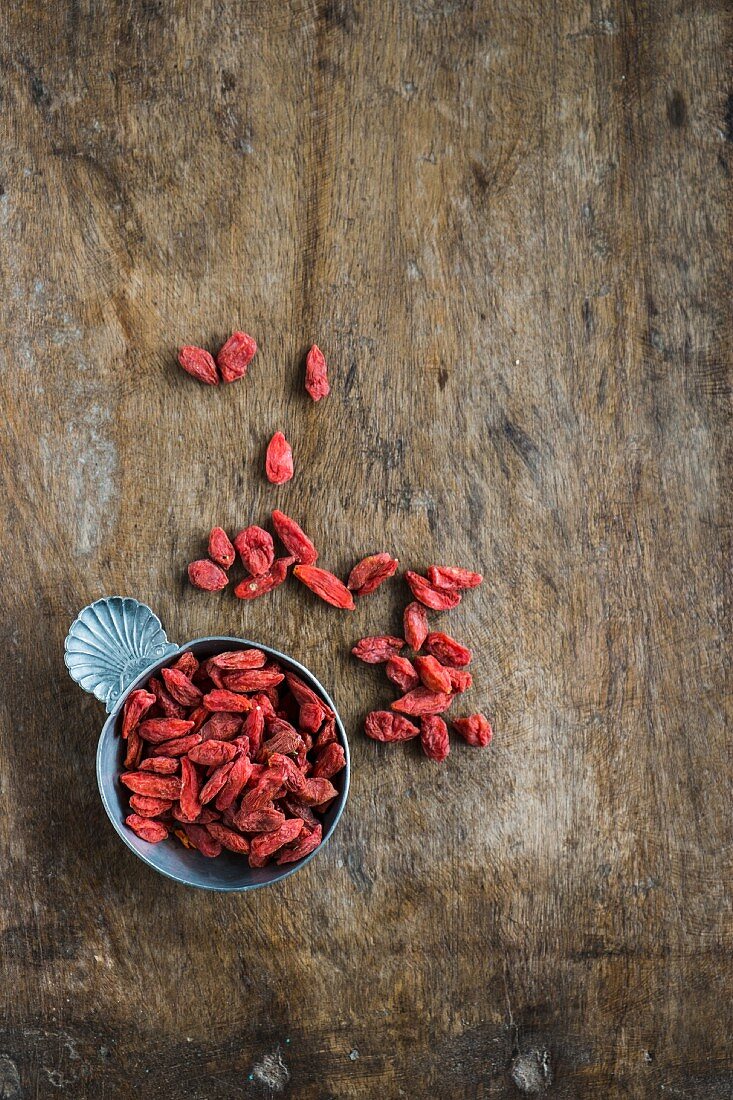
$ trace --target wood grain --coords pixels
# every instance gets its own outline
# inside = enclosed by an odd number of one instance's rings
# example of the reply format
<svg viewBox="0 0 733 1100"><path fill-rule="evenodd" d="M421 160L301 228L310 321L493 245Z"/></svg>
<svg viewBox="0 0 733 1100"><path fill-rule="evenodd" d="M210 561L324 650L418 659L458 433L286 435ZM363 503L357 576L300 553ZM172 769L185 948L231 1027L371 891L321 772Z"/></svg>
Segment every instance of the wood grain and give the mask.
<svg viewBox="0 0 733 1100"><path fill-rule="evenodd" d="M730 759L731 301L731 8L718 0L554 0L290 0L23 1L0 11L3 115L0 187L3 572L0 738L0 926L5 1010L0 1031L1 1096L207 1100L281 1094L303 1098L557 1096L721 1098L733 1096ZM103 709L66 677L62 641L75 612L96 597L117 592L149 602L175 640L226 632L274 643L304 661L333 691L352 737L353 792L337 836L306 871L255 897L207 897L156 877L121 847L97 798L93 755ZM323 562L342 574L364 553L387 548L416 569L438 559L482 569L488 582L440 622L478 651L471 707L492 713L496 743L483 755L457 745L444 769L425 762L413 746L377 746L361 736L362 715L388 698L379 672L353 666L347 648L359 635L398 626L407 591L395 581L342 616L292 583L252 606L190 590L183 572L213 522L234 529L265 518L273 505L294 513L320 544ZM219 391L198 386L175 367L175 347L188 341L214 348L238 325L255 335L261 349L246 381ZM277 490L261 476L265 441L279 427L293 442L297 474ZM316 339L330 360L333 395L315 407L302 393L303 351Z"/></svg>

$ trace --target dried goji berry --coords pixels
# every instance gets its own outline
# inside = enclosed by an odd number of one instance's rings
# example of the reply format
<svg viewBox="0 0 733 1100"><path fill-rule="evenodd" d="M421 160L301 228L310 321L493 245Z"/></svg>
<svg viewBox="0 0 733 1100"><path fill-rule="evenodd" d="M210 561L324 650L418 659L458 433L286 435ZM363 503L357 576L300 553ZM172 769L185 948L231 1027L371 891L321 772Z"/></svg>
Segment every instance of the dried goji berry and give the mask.
<svg viewBox="0 0 733 1100"><path fill-rule="evenodd" d="M127 749L124 761L124 767L130 769L136 769L139 765L142 758L144 744L137 729L131 729L127 743Z"/></svg>
<svg viewBox="0 0 733 1100"><path fill-rule="evenodd" d="M142 817L153 818L168 812L172 808L173 802L170 800L163 799L137 794L132 794L129 800L131 808Z"/></svg>
<svg viewBox="0 0 733 1100"><path fill-rule="evenodd" d="M142 839L150 843L157 843L163 840L167 837L168 833L167 827L160 822L143 817L138 814L131 814L125 818L125 824L138 836Z"/></svg>
<svg viewBox="0 0 733 1100"><path fill-rule="evenodd" d="M365 733L372 739L383 742L404 741L418 736L420 732L419 728L401 715L386 711L376 711L370 713L365 720Z"/></svg>
<svg viewBox="0 0 733 1100"><path fill-rule="evenodd" d="M471 673L465 670L447 667L447 671L450 678L451 686L450 690L455 693L463 693L471 687L473 681Z"/></svg>
<svg viewBox="0 0 733 1100"><path fill-rule="evenodd" d="M208 554L211 560L226 570L230 568L236 558L235 549L225 531L220 527L213 527L210 533L208 543Z"/></svg>
<svg viewBox="0 0 733 1100"><path fill-rule="evenodd" d="M216 358L216 363L221 373L222 381L226 383L230 383L243 377L247 373L247 369L257 351L256 341L246 333L239 331L235 331L220 349Z"/></svg>
<svg viewBox="0 0 733 1100"><path fill-rule="evenodd" d="M418 686L420 682L420 677L411 661L403 657L397 656L391 658L387 661L385 670L388 678L400 688L403 692L407 692Z"/></svg>
<svg viewBox="0 0 733 1100"><path fill-rule="evenodd" d="M426 756L436 762L443 762L449 754L450 748L448 729L444 720L436 715L425 715L421 721L421 744Z"/></svg>
<svg viewBox="0 0 733 1100"><path fill-rule="evenodd" d="M239 555L246 570L253 576L261 576L269 571L274 561L274 543L271 535L262 528L256 525L252 525L237 534L234 541L235 550Z"/></svg>
<svg viewBox="0 0 733 1100"><path fill-rule="evenodd" d="M135 728L150 708L156 701L156 695L141 688L132 692L128 697L124 705L121 735L123 739L127 739L131 730Z"/></svg>
<svg viewBox="0 0 733 1100"><path fill-rule="evenodd" d="M297 565L294 569L294 575L324 601L335 607L342 609L353 610L355 606L353 596L342 582L330 572L315 566Z"/></svg>
<svg viewBox="0 0 733 1100"><path fill-rule="evenodd" d="M427 614L423 606L417 602L411 602L405 609L403 616L403 629L406 642L415 652L421 648L429 630Z"/></svg>
<svg viewBox="0 0 733 1100"><path fill-rule="evenodd" d="M182 671L171 668L165 668L160 671L168 693L178 702L185 707L198 707L202 699L202 693Z"/></svg>
<svg viewBox="0 0 733 1100"><path fill-rule="evenodd" d="M213 712L218 711L233 713L245 713L251 710L255 704L247 696L223 689L215 689L203 696L203 705Z"/></svg>
<svg viewBox="0 0 733 1100"><path fill-rule="evenodd" d="M308 778L304 787L298 794L299 800L308 805L317 807L330 800L338 794L337 790L329 780L325 778Z"/></svg>
<svg viewBox="0 0 733 1100"><path fill-rule="evenodd" d="M482 583L483 575L463 568L432 565L427 569L428 580L437 588L452 589L468 589L476 587Z"/></svg>
<svg viewBox="0 0 733 1100"><path fill-rule="evenodd" d="M273 808L253 811L245 814L239 813L234 815L234 821L236 825L242 832L259 833L271 832L280 827L287 820L282 812Z"/></svg>
<svg viewBox="0 0 733 1100"><path fill-rule="evenodd" d="M333 713L320 698L313 689L308 686L302 679L292 672L286 672L285 675L286 682L296 702L301 706L307 703L311 703L316 704L322 707L329 716Z"/></svg>
<svg viewBox="0 0 733 1100"><path fill-rule="evenodd" d="M475 747L486 747L491 741L493 735L491 725L483 714L475 714L470 716L453 720L452 724L455 729L468 744Z"/></svg>
<svg viewBox="0 0 733 1100"><path fill-rule="evenodd" d="M324 723L315 741L314 746L317 750L337 740L335 720L332 714Z"/></svg>
<svg viewBox="0 0 733 1100"><path fill-rule="evenodd" d="M290 845L281 849L276 858L276 864L281 865L293 862L303 858L312 852L320 845L322 838L322 827L319 823L309 832L302 831L294 844Z"/></svg>
<svg viewBox="0 0 733 1100"><path fill-rule="evenodd" d="M214 799L219 793L223 787L236 761L233 760L218 767L209 778L201 790L199 796L201 801L204 805Z"/></svg>
<svg viewBox="0 0 733 1100"><path fill-rule="evenodd" d="M313 767L312 777L330 779L345 767L345 755L343 747L335 742L328 745L317 754Z"/></svg>
<svg viewBox="0 0 733 1100"><path fill-rule="evenodd" d="M327 377L327 369L325 357L317 345L313 345L309 350L306 361L305 387L312 399L316 402L330 393L330 388Z"/></svg>
<svg viewBox="0 0 733 1100"><path fill-rule="evenodd" d="M453 694L434 692L424 686L420 686L407 693L391 704L392 709L409 715L420 716L427 714L438 714L444 712L451 704L453 700Z"/></svg>
<svg viewBox="0 0 733 1100"><path fill-rule="evenodd" d="M284 754L297 754L301 749L303 745L302 739L295 729L289 726L288 722L281 722L282 727L289 727L280 729L271 737L263 743L257 761L265 762L273 753Z"/></svg>
<svg viewBox="0 0 733 1100"><path fill-rule="evenodd" d="M298 796L303 791L306 781L306 777L300 770L297 764L288 756L283 755L279 753L275 753L270 756L269 760L270 766L278 766L282 769L284 785L287 791Z"/></svg>
<svg viewBox="0 0 733 1100"><path fill-rule="evenodd" d="M210 835L206 826L184 823L182 827L183 831L195 848L199 850L201 854L209 858L214 858L221 854L222 848L221 843Z"/></svg>
<svg viewBox="0 0 733 1100"><path fill-rule="evenodd" d="M380 553L363 558L351 571L347 583L347 587L360 597L371 593L385 580L394 575L397 570L399 564L398 560L385 553Z"/></svg>
<svg viewBox="0 0 733 1100"><path fill-rule="evenodd" d="M315 734L320 728L326 717L326 711L320 703L308 702L300 706L299 711L299 725L302 730Z"/></svg>
<svg viewBox="0 0 733 1100"><path fill-rule="evenodd" d="M436 658L445 666L457 668L463 667L471 663L472 655L470 650L445 633L439 632L433 632L428 634L425 640L425 648L427 652Z"/></svg>
<svg viewBox="0 0 733 1100"><path fill-rule="evenodd" d="M314 810L310 807L306 806L294 796L290 795L282 799L281 804L290 816L301 818L309 828L313 828L319 823L318 818Z"/></svg>
<svg viewBox="0 0 733 1100"><path fill-rule="evenodd" d="M404 646L404 640L394 636L382 635L362 638L351 650L352 654L365 663L372 664L383 663L398 655L400 651Z"/></svg>
<svg viewBox="0 0 733 1100"><path fill-rule="evenodd" d="M193 762L188 757L184 757L181 762L182 772L181 792L179 798L179 804L182 813L188 821L195 821L200 815L202 804L199 797L201 785L199 775Z"/></svg>
<svg viewBox="0 0 733 1100"><path fill-rule="evenodd" d="M138 727L140 735L144 740L157 744L189 733L192 728L193 723L187 720L170 718L147 719Z"/></svg>
<svg viewBox="0 0 733 1100"><path fill-rule="evenodd" d="M149 757L139 763L139 770L146 771L162 775L172 775L176 773L180 766L180 759L160 756L162 757Z"/></svg>
<svg viewBox="0 0 733 1100"><path fill-rule="evenodd" d="M195 746L200 743L202 739L200 733L191 733L182 737L155 745L152 751L153 756L158 755L172 757L179 757L185 755Z"/></svg>
<svg viewBox="0 0 733 1100"><path fill-rule="evenodd" d="M228 577L225 571L208 559L202 559L189 563L188 574L190 583L200 590L212 592L221 590L228 585Z"/></svg>
<svg viewBox="0 0 733 1100"><path fill-rule="evenodd" d="M218 821L222 815L212 810L207 807L203 807L200 812L196 822L197 825L206 825L214 821ZM179 803L174 803L171 814L174 819L181 822L186 822L189 820L182 814Z"/></svg>
<svg viewBox="0 0 733 1100"><path fill-rule="evenodd" d="M414 663L422 682L432 692L449 694L451 690L451 680L447 669L443 667L434 656L415 656Z"/></svg>
<svg viewBox="0 0 733 1100"><path fill-rule="evenodd" d="M263 738L264 728L264 712L260 706L257 706L247 714L242 727L242 734L248 737L250 748L250 757L255 760L259 754Z"/></svg>
<svg viewBox="0 0 733 1100"><path fill-rule="evenodd" d="M267 448L265 468L268 480L274 484L281 484L290 480L294 473L292 450L283 433L278 431L272 437Z"/></svg>
<svg viewBox="0 0 733 1100"><path fill-rule="evenodd" d="M250 847L250 841L232 829L218 823L211 823L206 826L208 833L225 848L230 851L237 853L248 854Z"/></svg>
<svg viewBox="0 0 733 1100"><path fill-rule="evenodd" d="M179 349L178 362L184 370L198 380L206 384L215 386L219 384L219 379L214 361L209 352L197 346L184 346Z"/></svg>
<svg viewBox="0 0 733 1100"><path fill-rule="evenodd" d="M275 560L269 572L259 577L249 577L239 583L234 590L234 595L241 599L253 599L269 592L283 583L287 576L287 571L296 559L292 557L286 557Z"/></svg>
<svg viewBox="0 0 733 1100"><path fill-rule="evenodd" d="M224 682L227 689L238 692L249 692L262 691L268 688L276 686L284 680L284 674L275 669L252 669L228 672L224 676Z"/></svg>
<svg viewBox="0 0 733 1100"><path fill-rule="evenodd" d="M250 861L261 859L272 854L280 848L294 841L301 831L303 826L302 819L292 818L287 820L275 831L257 834L251 841Z"/></svg>
<svg viewBox="0 0 733 1100"><path fill-rule="evenodd" d="M213 712L200 731L203 743L210 740L221 741L231 741L239 734L242 728L242 715L224 712Z"/></svg>
<svg viewBox="0 0 733 1100"><path fill-rule="evenodd" d="M210 717L210 712L202 705L200 705L189 711L189 721L193 722L192 733L198 732Z"/></svg>
<svg viewBox="0 0 733 1100"><path fill-rule="evenodd" d="M263 668L266 660L265 654L260 650L253 647L239 650L223 652L211 658L211 663L224 672L231 671Z"/></svg>
<svg viewBox="0 0 733 1100"><path fill-rule="evenodd" d="M273 525L280 540L289 552L299 562L306 565L313 565L318 557L318 553L313 543L298 524L290 517L278 510L274 510L271 514Z"/></svg>
<svg viewBox="0 0 733 1100"><path fill-rule="evenodd" d="M190 760L196 764L207 766L218 766L231 760L236 756L238 750L231 742L210 739L203 742L191 749L188 755Z"/></svg>
<svg viewBox="0 0 733 1100"><path fill-rule="evenodd" d="M135 793L153 797L174 800L179 797L181 782L179 778L161 776L145 772L127 772L120 775L120 782Z"/></svg>
<svg viewBox="0 0 733 1100"><path fill-rule="evenodd" d="M149 681L147 685L151 693L155 694L157 703L165 716L171 718L184 719L186 714L186 709L172 698L163 685L162 681L152 677Z"/></svg>
<svg viewBox="0 0 733 1100"><path fill-rule="evenodd" d="M217 809L222 811L228 809L240 795L246 784L252 769L252 763L244 753L240 753L234 761L231 769L221 790L217 795L215 804Z"/></svg>
<svg viewBox="0 0 733 1100"><path fill-rule="evenodd" d="M182 653L180 657L175 661L171 667L180 671L190 678L196 674L200 666L198 661L190 650Z"/></svg>
<svg viewBox="0 0 733 1100"><path fill-rule="evenodd" d="M426 606L434 610L446 610L456 607L461 601L460 591L436 588L424 577L414 571L406 570L404 576L415 598Z"/></svg>

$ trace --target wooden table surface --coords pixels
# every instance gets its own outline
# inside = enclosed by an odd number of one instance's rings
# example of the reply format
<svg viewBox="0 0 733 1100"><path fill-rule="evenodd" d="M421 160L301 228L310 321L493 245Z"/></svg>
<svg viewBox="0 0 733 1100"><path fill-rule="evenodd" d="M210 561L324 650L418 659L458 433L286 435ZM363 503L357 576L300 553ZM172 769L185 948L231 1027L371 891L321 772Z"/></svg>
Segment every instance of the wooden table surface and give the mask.
<svg viewBox="0 0 733 1100"><path fill-rule="evenodd" d="M733 168L733 95L728 93L733 12L722 0L359 0L15 1L0 13L2 118L0 193L3 479L0 788L2 987L0 1097L87 1100L224 1100L282 1094L299 1098L662 1097L702 1100L733 1097L731 764L728 745L731 479L730 175ZM174 640L225 632L270 642L302 659L333 691L351 737L354 785L342 823L325 852L291 880L251 896L215 896L179 887L148 870L118 842L98 798L93 760L104 708L70 681L61 658L64 636L77 610L97 597L121 592L151 604ZM415 569L438 560L482 569L487 582L438 623L476 648L471 709L493 716L495 743L484 753L456 744L446 767L429 764L415 746L378 746L362 736L363 715L389 699L380 670L357 666L348 649L360 635L398 628L407 588L394 580L347 615L317 601L294 581L252 605L192 590L184 574L210 526L263 522L275 505L297 516L341 575L363 554L388 548ZM214 348L238 326L255 335L261 348L245 382L218 390L197 385L176 367L175 348L188 341ZM264 443L276 428L293 440L297 476L279 489L262 477ZM303 352L314 340L328 353L334 392L317 406L302 393Z"/></svg>

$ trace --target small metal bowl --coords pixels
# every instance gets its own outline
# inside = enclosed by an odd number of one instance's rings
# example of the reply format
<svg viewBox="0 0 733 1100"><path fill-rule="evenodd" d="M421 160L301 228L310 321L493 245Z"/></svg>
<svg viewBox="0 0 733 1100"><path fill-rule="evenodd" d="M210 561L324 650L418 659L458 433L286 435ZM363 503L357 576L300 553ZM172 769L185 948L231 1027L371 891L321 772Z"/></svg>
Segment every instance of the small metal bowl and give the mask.
<svg viewBox="0 0 733 1100"><path fill-rule="evenodd" d="M336 827L347 800L350 777L349 749L344 727L331 698L313 674L293 658L263 644L239 638L220 636L197 639L180 647L168 641L159 620L148 607L131 598L109 597L91 604L81 612L71 627L65 643L65 663L73 679L107 705L109 716L102 729L97 748L97 780L104 808L120 838L141 860L160 873L184 885L222 892L244 892L277 882L298 871L321 851ZM123 705L130 692L175 660L185 651L191 651L201 661L223 650L256 647L302 678L334 712L337 733L345 754L346 766L333 780L339 794L322 819L323 841L316 850L296 863L280 867L272 865L259 869L250 868L244 857L226 851L214 860L171 839L154 845L144 841L123 824L130 811L128 803L129 793L119 782L126 748L118 731Z"/></svg>

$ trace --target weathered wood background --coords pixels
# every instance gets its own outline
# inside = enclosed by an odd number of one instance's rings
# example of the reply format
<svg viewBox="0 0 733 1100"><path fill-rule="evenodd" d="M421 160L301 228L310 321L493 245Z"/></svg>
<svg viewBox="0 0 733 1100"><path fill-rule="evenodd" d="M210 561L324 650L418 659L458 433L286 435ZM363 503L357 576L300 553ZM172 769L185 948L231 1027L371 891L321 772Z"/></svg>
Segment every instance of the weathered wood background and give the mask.
<svg viewBox="0 0 733 1100"><path fill-rule="evenodd" d="M730 178L733 165L732 10L724 0L334 0L16 1L2 5L0 202L3 476L0 797L2 984L0 1095L6 1100L67 1096L75 1100L219 1100L280 1094L301 1098L614 1097L733 1098L733 866L729 741L731 298ZM93 755L104 709L70 682L62 663L62 641L75 612L94 598L119 592L149 602L176 641L222 631L278 644L305 662L332 688L351 736L354 786L344 819L329 848L300 875L252 897L207 896L160 879L121 847L96 792ZM437 559L482 568L488 582L442 621L478 650L472 706L493 715L496 743L484 754L457 746L445 768L426 763L415 746L377 747L361 735L362 715L387 698L380 672L354 666L347 649L360 634L398 625L406 591L396 581L346 615L320 604L294 582L252 606L190 590L183 572L213 522L237 530L277 505L301 518L330 566L343 573L362 553L387 548L418 569ZM246 381L220 391L198 386L175 367L176 345L197 341L213 348L241 325L262 347ZM286 488L271 488L261 474L265 439L278 427L293 439L298 474ZM329 354L334 394L316 407L302 394L302 354L313 339Z"/></svg>

